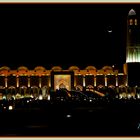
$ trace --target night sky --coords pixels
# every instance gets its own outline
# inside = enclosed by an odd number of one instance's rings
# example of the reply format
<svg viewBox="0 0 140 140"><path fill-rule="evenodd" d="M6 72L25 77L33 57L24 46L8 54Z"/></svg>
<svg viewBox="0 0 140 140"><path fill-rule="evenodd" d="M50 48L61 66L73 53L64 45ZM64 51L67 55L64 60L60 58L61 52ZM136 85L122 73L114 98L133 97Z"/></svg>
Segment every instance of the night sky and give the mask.
<svg viewBox="0 0 140 140"><path fill-rule="evenodd" d="M62 4L53 5L47 4L23 5L0 5L0 66L4 65L8 66L12 69L16 69L18 67L22 65L26 66L30 69L34 69L35 66L41 65L48 69L49 69L53 66L58 65L65 69L72 65L76 65L82 69L89 65L92 65L99 69L106 65L116 65L116 67L122 66L125 62L126 33L126 21L129 10L133 7L136 11L137 15L140 15L140 5L127 4L83 4L79 5L69 4L66 5ZM107 32L112 29L112 33Z"/></svg>

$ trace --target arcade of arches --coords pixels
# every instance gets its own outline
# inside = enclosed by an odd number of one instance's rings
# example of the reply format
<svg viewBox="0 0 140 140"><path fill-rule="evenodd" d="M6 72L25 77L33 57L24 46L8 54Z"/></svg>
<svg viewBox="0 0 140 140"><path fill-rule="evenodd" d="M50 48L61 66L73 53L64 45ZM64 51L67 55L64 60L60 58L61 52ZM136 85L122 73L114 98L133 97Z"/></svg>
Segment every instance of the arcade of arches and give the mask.
<svg viewBox="0 0 140 140"><path fill-rule="evenodd" d="M33 91L32 89L40 88L45 89L44 87L49 88L51 87L51 72L54 71L60 71L63 75L63 72L66 72L73 71L74 75L74 88L77 90L81 90L85 87L87 87L87 90L89 90L95 87L97 87L101 85L106 86L111 86L111 85L116 87L122 85L127 86L127 74L126 76L125 72L121 73L119 73L119 71L110 66L105 66L101 69L97 70L94 66L88 66L84 69L80 69L76 66L72 66L67 69L68 70L64 70L59 66L54 66L52 69L48 70L45 68L41 66L37 66L34 70L29 70L27 67L23 66L20 67L16 70L11 70L9 67L5 66L4 66L0 68L0 85L1 89L4 88L8 88L8 90L10 90L14 92L14 89L19 88L21 93L27 92L29 87L30 89L31 87L30 91L34 92ZM59 88L63 87L66 87L65 83L68 83L65 81L62 83L61 81L61 85L55 85L58 86Z"/></svg>

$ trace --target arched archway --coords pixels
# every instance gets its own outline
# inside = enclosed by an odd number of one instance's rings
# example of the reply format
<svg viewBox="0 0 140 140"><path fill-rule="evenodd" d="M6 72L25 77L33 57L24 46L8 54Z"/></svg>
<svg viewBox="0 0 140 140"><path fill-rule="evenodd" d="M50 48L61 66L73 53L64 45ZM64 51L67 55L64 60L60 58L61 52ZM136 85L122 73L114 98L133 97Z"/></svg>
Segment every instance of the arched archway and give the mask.
<svg viewBox="0 0 140 140"><path fill-rule="evenodd" d="M39 88L36 86L32 86L31 89L30 93L34 98L35 96L35 98L39 96Z"/></svg>
<svg viewBox="0 0 140 140"><path fill-rule="evenodd" d="M50 100L50 96L49 87L47 86L43 86L41 89L42 93L42 97L45 99Z"/></svg>
<svg viewBox="0 0 140 140"><path fill-rule="evenodd" d="M3 99L5 98L6 99L5 90L5 87L4 86L0 86L0 100ZM4 98L3 98L3 97L4 97Z"/></svg>
<svg viewBox="0 0 140 140"><path fill-rule="evenodd" d="M64 83L60 83L59 85L59 89L66 89L66 87Z"/></svg>
<svg viewBox="0 0 140 140"><path fill-rule="evenodd" d="M86 91L93 91L94 89L95 88L91 85L87 85L89 86L86 86Z"/></svg>
<svg viewBox="0 0 140 140"><path fill-rule="evenodd" d="M45 85L45 87L44 85L41 89L43 98L44 97L48 94L49 91L48 92L49 89L47 88L49 87Z"/></svg>
<svg viewBox="0 0 140 140"><path fill-rule="evenodd" d="M122 85L120 85L119 88L119 98L126 98L127 96L127 90L126 86Z"/></svg>
<svg viewBox="0 0 140 140"><path fill-rule="evenodd" d="M4 86L0 86L0 93L4 94L5 92L5 87Z"/></svg>
<svg viewBox="0 0 140 140"><path fill-rule="evenodd" d="M99 90L105 87L103 86L105 85L100 85L102 84L98 85L97 89Z"/></svg>
<svg viewBox="0 0 140 140"><path fill-rule="evenodd" d="M23 86L19 87L19 94L23 96L25 96L27 89L27 87L26 86Z"/></svg>
<svg viewBox="0 0 140 140"><path fill-rule="evenodd" d="M127 91L127 90L126 86L122 85L120 85L119 88L119 93L126 93Z"/></svg>
<svg viewBox="0 0 140 140"><path fill-rule="evenodd" d="M107 91L108 98L109 97L114 98L118 96L117 93L117 91L114 85L109 85L107 88L108 93Z"/></svg>
<svg viewBox="0 0 140 140"><path fill-rule="evenodd" d="M109 85L108 88L115 89L115 86L113 85Z"/></svg>
<svg viewBox="0 0 140 140"><path fill-rule="evenodd" d="M15 86L11 86L9 87L8 88L8 94L15 95L16 93L16 87Z"/></svg>
<svg viewBox="0 0 140 140"><path fill-rule="evenodd" d="M12 97L15 98L16 92L16 87L15 86L12 86L8 87L8 90L7 99L12 99Z"/></svg>
<svg viewBox="0 0 140 140"><path fill-rule="evenodd" d="M78 85L74 88L78 91L83 91L83 87L80 85Z"/></svg>
<svg viewBox="0 0 140 140"><path fill-rule="evenodd" d="M100 84L97 88L97 92L98 91L102 93L105 94L107 93L107 88L103 85Z"/></svg>

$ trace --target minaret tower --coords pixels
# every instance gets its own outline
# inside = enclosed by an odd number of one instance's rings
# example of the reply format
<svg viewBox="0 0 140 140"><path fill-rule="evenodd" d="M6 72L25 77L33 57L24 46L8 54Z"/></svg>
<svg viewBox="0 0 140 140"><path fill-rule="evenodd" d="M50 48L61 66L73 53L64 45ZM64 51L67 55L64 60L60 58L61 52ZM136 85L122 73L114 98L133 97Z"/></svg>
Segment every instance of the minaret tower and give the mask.
<svg viewBox="0 0 140 140"><path fill-rule="evenodd" d="M138 21L136 13L133 9L131 9L128 14L127 21L127 40L126 55L126 63L140 62L140 32L139 28Z"/></svg>
<svg viewBox="0 0 140 140"><path fill-rule="evenodd" d="M125 85L133 87L136 86L140 86L140 77L139 79L140 75L140 29L138 17L136 14L135 10L133 9L131 9L128 14L127 19L127 36L126 53L126 63L124 65L124 72L127 76L127 84Z"/></svg>

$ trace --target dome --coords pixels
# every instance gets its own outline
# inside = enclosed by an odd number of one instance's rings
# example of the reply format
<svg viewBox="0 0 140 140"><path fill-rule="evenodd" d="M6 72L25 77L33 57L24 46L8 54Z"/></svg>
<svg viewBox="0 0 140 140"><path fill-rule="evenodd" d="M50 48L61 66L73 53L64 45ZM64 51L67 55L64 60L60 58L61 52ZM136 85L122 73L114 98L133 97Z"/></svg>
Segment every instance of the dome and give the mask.
<svg viewBox="0 0 140 140"><path fill-rule="evenodd" d="M84 69L89 70L96 70L96 67L92 66L88 66Z"/></svg>
<svg viewBox="0 0 140 140"><path fill-rule="evenodd" d="M59 66L53 66L51 70L61 70L63 69Z"/></svg>
<svg viewBox="0 0 140 140"><path fill-rule="evenodd" d="M131 9L128 14L130 16L136 15L136 13L134 9Z"/></svg>
<svg viewBox="0 0 140 140"><path fill-rule="evenodd" d="M79 67L75 66L71 66L71 68L70 66L68 70L80 70Z"/></svg>
<svg viewBox="0 0 140 140"><path fill-rule="evenodd" d="M33 69L36 71L45 71L46 69L42 66L38 66Z"/></svg>
<svg viewBox="0 0 140 140"><path fill-rule="evenodd" d="M112 70L114 69L110 66L105 66L101 69L106 70Z"/></svg>
<svg viewBox="0 0 140 140"><path fill-rule="evenodd" d="M20 68L19 66L17 70L21 71L19 70L26 70L24 71L28 70L28 68L24 66L20 66Z"/></svg>
<svg viewBox="0 0 140 140"><path fill-rule="evenodd" d="M10 70L10 68L6 66L4 66L0 68L0 70L8 70L6 71Z"/></svg>

